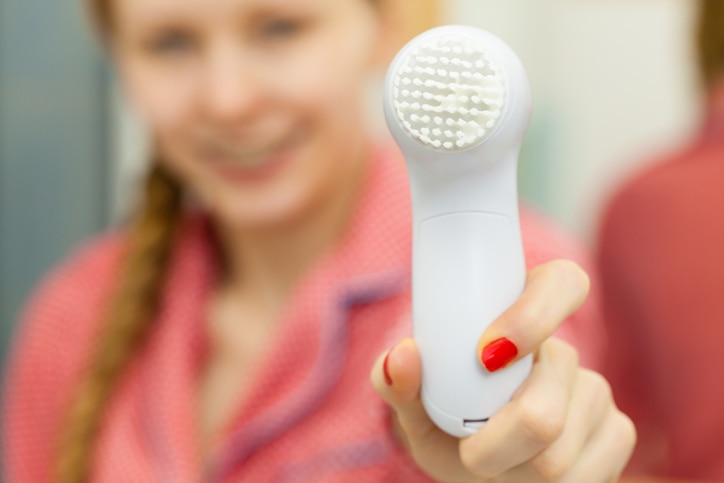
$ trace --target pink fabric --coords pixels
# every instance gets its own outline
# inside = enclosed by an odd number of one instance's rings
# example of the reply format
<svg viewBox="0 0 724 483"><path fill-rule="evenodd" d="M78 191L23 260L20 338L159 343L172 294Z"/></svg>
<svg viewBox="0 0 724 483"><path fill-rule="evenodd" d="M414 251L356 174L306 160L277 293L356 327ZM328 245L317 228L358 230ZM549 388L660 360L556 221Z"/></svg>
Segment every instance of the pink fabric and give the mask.
<svg viewBox="0 0 724 483"><path fill-rule="evenodd" d="M150 338L124 376L107 408L93 467L93 482L288 481L340 482L427 481L396 442L390 426L389 411L370 386L367 375L376 357L410 332L410 212L408 187L403 163L396 157L382 152L372 164L359 204L342 240L304 278L288 303L274 341L258 366L249 396L206 464L201 463L195 441L195 389L206 350L204 309L216 280L216 257L204 217L189 217L175 247L161 308ZM8 481L29 483L49 481L54 447L70 397L86 362L122 258L124 234L114 233L93 241L52 274L31 300L15 344L4 407L6 471ZM557 257L573 258L588 267L584 252L571 241L553 232L539 217L526 210L522 223L529 266ZM559 335L577 344L589 366L597 361L601 344L596 301L594 297L562 327Z"/></svg>
<svg viewBox="0 0 724 483"><path fill-rule="evenodd" d="M620 407L632 417L639 430L639 444L631 470L659 476L724 481L724 353L721 346L724 339L724 254L724 106L712 110L701 135L692 146L656 164L626 183L612 200L602 225L600 239L600 266L603 282L606 319L611 349L606 371Z"/></svg>

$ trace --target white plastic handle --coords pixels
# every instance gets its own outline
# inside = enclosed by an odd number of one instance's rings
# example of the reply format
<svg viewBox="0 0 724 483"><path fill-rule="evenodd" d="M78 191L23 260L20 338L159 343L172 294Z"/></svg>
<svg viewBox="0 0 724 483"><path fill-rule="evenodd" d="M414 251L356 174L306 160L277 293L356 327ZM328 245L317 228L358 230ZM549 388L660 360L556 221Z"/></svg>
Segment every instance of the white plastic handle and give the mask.
<svg viewBox="0 0 724 483"><path fill-rule="evenodd" d="M530 373L533 357L529 355L514 364L494 373L489 373L478 359L477 344L485 329L521 295L525 283L526 269L520 230L517 195L517 164L520 147L530 118L531 92L525 71L517 56L502 40L487 32L470 27L446 26L423 33L404 47L393 62L385 83L385 114L390 131L404 154L409 173L413 205L413 327L422 362L422 401L429 415L438 426L450 434L461 437L475 433L492 415L505 405ZM452 36L462 38L476 47L483 46L488 59L498 67L506 90L500 116L480 142L460 151L435 150L430 145L410 137L394 107L396 95L404 94L401 87L395 87L398 69L405 69L405 59L427 42ZM440 79L425 83L419 80L415 88L421 99L433 99L440 88Z"/></svg>

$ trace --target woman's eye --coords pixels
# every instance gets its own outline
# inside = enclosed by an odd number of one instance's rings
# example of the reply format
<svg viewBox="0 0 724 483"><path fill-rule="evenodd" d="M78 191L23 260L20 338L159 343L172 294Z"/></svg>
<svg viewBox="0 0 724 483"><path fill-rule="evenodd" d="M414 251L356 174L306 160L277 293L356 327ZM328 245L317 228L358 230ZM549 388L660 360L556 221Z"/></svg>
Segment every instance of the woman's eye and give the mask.
<svg viewBox="0 0 724 483"><path fill-rule="evenodd" d="M165 56L173 56L183 54L191 53L195 46L194 39L189 35L182 32L172 32L160 36L150 41L148 47L150 51L154 54Z"/></svg>
<svg viewBox="0 0 724 483"><path fill-rule="evenodd" d="M273 40L282 40L293 36L301 31L303 26L301 22L289 20L276 20L265 23L262 27L261 32L265 38Z"/></svg>

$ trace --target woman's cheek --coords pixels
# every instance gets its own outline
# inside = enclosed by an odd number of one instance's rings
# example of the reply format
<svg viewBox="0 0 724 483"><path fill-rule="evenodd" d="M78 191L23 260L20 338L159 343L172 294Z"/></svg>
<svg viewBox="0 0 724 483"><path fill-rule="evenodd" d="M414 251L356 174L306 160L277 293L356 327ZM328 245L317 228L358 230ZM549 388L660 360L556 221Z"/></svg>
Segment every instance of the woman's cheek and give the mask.
<svg viewBox="0 0 724 483"><path fill-rule="evenodd" d="M303 54L299 54L295 58L279 64L279 69L274 77L278 83L279 88L292 95L311 104L323 105L335 102L343 95L350 96L348 79L350 72L350 60L345 56L340 56L339 47L334 44L333 39L327 41L318 40L315 44L308 47Z"/></svg>
<svg viewBox="0 0 724 483"><path fill-rule="evenodd" d="M191 114L194 100L194 90L190 81L182 77L174 78L168 75L155 72L151 69L139 67L126 78L126 85L130 100L148 127L153 132L169 130L183 124Z"/></svg>

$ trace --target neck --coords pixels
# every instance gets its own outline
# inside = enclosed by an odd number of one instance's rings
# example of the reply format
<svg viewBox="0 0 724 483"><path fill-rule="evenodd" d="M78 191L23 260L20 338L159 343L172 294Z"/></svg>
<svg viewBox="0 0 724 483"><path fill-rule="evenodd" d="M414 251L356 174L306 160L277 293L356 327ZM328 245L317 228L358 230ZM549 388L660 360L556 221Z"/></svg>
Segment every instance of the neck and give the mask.
<svg viewBox="0 0 724 483"><path fill-rule="evenodd" d="M272 310L281 307L298 280L315 260L319 259L341 236L354 206L370 153L370 148L364 148L355 156L355 161L328 193L302 215L291 221L277 226L239 229L218 226L219 239L228 270L222 290L240 295Z"/></svg>

